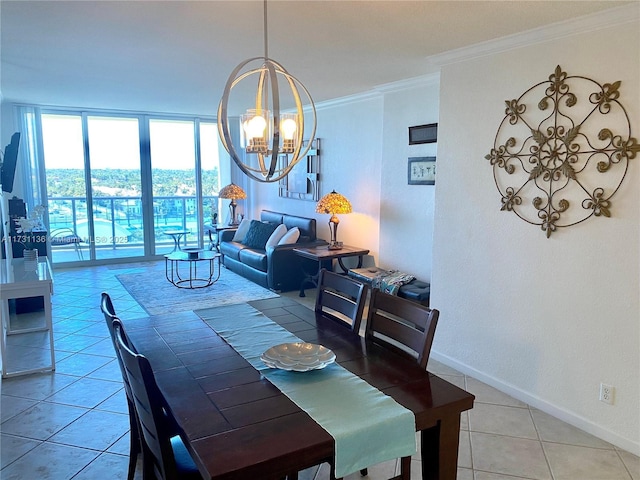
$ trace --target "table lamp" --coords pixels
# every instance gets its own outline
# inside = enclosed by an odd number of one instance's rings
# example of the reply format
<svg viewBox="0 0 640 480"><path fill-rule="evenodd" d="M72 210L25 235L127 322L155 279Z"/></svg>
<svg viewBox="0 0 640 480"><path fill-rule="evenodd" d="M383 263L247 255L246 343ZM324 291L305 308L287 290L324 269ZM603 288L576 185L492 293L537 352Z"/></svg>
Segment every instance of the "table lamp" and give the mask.
<svg viewBox="0 0 640 480"><path fill-rule="evenodd" d="M352 213L352 206L347 198L333 190L332 192L322 197L316 207L316 212L319 213L331 214L329 225L331 235L331 239L328 248L330 250L338 250L342 248L342 242L337 242L337 229L339 222L338 214Z"/></svg>
<svg viewBox="0 0 640 480"><path fill-rule="evenodd" d="M229 206L231 214L231 220L230 225L236 225L240 222L237 221L236 213L237 199L246 199L246 194L243 189L234 183L230 183L232 184L227 185L221 189L218 195L219 198L227 199L231 199L231 202Z"/></svg>

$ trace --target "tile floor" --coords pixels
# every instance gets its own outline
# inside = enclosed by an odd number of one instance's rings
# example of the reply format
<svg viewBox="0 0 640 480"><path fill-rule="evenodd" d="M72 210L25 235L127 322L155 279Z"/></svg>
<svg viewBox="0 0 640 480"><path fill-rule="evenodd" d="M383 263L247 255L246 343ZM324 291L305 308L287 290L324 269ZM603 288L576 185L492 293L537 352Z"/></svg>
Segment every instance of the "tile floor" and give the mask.
<svg viewBox="0 0 640 480"><path fill-rule="evenodd" d="M120 316L127 318L146 315L141 308L124 289L114 275L145 267L140 264L60 270L55 272L55 294L52 299L53 307L56 365L56 373L44 373L4 379L1 384L1 417L0 434L1 465L0 476L3 480L23 479L86 480L98 478L126 479L128 459L128 422L125 397L111 342L99 308L99 296L102 291L109 292ZM502 393L491 387L432 360L428 370L475 394L476 402L472 410L463 414L461 424L458 480L640 480L640 459ZM37 333L10 337L15 361L46 359L48 351L39 347L47 342L44 335ZM369 479L388 478L397 467L395 461L369 468ZM301 480L323 480L328 478L328 468L324 465L301 473ZM412 478L419 479L420 464L417 458L412 465ZM348 478L354 480L360 478L357 472ZM313 302L313 295L308 295L304 301ZM138 469L137 478L143 477Z"/></svg>

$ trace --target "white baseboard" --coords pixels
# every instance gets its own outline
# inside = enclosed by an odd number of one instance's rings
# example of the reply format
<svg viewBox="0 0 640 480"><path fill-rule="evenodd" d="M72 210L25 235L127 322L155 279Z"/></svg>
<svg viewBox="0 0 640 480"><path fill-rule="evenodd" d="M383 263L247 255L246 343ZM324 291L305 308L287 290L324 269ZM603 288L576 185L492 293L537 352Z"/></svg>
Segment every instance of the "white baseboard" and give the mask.
<svg viewBox="0 0 640 480"><path fill-rule="evenodd" d="M636 443L592 422L592 421L547 401L506 382L477 370L452 358L432 350L430 357L445 365L485 383L531 406L586 432L614 445L635 455L640 457L640 443Z"/></svg>

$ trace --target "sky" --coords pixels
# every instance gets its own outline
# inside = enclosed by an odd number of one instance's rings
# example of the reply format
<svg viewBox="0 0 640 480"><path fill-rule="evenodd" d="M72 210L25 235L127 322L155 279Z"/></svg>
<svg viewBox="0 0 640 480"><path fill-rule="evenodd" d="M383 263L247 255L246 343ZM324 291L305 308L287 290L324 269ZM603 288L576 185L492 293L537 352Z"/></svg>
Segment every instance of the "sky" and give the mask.
<svg viewBox="0 0 640 480"><path fill-rule="evenodd" d="M91 167L97 169L140 169L140 155L138 119L89 116L88 124L89 149L91 157ZM195 155L193 122L188 121L151 119L149 124L151 148L152 168L159 169L181 169L190 170L195 168ZM84 162L82 132L82 118L78 115L52 115L42 115L45 160L47 169L72 168L83 168ZM201 156L204 170L212 169L219 164L217 126L212 123L200 124L201 136Z"/></svg>

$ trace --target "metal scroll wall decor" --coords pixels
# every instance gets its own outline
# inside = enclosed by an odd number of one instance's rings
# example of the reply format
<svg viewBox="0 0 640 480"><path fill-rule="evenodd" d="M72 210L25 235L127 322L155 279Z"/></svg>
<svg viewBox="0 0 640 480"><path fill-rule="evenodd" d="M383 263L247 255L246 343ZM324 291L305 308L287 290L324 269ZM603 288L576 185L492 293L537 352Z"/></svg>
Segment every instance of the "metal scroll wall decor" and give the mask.
<svg viewBox="0 0 640 480"><path fill-rule="evenodd" d="M512 212L529 223L540 226L548 238L560 227L568 227L582 222L593 216L611 216L612 196L617 192L627 172L629 160L634 159L640 150L637 139L631 136L631 126L627 113L620 100L620 81L602 84L582 76L569 76L558 66L548 79L531 87L518 98L506 101L505 116L498 129L492 150L485 157L493 167L495 183L501 195L502 210Z"/></svg>

